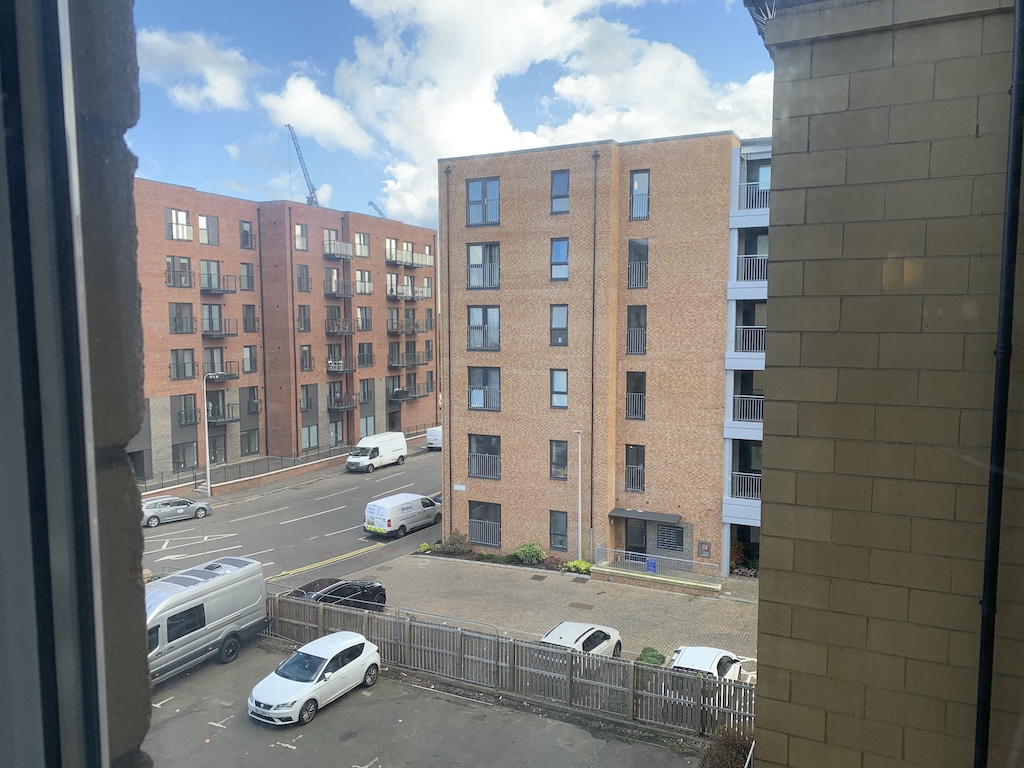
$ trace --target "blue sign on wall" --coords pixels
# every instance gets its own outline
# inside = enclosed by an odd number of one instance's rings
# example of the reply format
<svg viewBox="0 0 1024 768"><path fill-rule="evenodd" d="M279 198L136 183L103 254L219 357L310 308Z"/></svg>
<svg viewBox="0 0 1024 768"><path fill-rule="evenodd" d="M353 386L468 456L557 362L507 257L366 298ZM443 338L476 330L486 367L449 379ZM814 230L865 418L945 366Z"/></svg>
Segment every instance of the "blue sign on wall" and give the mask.
<svg viewBox="0 0 1024 768"><path fill-rule="evenodd" d="M646 561L646 569L647 573L652 574L656 574L657 570L657 564L655 558L648 557Z"/></svg>

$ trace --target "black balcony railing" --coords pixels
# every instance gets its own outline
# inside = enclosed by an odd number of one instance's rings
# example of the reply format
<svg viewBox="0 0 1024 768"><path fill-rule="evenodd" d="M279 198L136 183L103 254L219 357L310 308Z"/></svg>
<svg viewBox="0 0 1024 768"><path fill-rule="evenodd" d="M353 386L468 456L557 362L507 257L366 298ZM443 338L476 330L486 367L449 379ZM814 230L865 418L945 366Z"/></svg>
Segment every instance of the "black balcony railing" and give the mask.
<svg viewBox="0 0 1024 768"><path fill-rule="evenodd" d="M632 261L628 263L627 274L627 289L648 288L648 261Z"/></svg>
<svg viewBox="0 0 1024 768"><path fill-rule="evenodd" d="M166 269L165 274L166 286L191 288L194 284L194 272L187 270Z"/></svg>
<svg viewBox="0 0 1024 768"><path fill-rule="evenodd" d="M467 203L467 225L471 226L478 225L494 225L500 223L500 198L488 199L474 200Z"/></svg>
<svg viewBox="0 0 1024 768"><path fill-rule="evenodd" d="M333 412L352 410L358 405L358 393L352 393L341 393L334 395L330 395L328 399L328 410Z"/></svg>
<svg viewBox="0 0 1024 768"><path fill-rule="evenodd" d="M342 374L352 372L356 370L356 359L352 356L346 356L338 358L328 358L327 363L327 374Z"/></svg>
<svg viewBox="0 0 1024 768"><path fill-rule="evenodd" d="M392 334L404 334L413 333L415 330L415 324L413 320L389 318L387 321L387 333Z"/></svg>
<svg viewBox="0 0 1024 768"><path fill-rule="evenodd" d="M362 368L367 367L372 367L374 364L374 353L367 353L365 354L359 354L357 357L358 367Z"/></svg>
<svg viewBox="0 0 1024 768"><path fill-rule="evenodd" d="M259 318L254 316L243 318L243 331L247 333L255 332L259 332Z"/></svg>
<svg viewBox="0 0 1024 768"><path fill-rule="evenodd" d="M336 298L351 298L354 294L352 281L328 279L324 281L324 293L325 297Z"/></svg>
<svg viewBox="0 0 1024 768"><path fill-rule="evenodd" d="M312 371L315 366L315 357L311 354L301 354L299 361L301 371Z"/></svg>
<svg viewBox="0 0 1024 768"><path fill-rule="evenodd" d="M184 409L179 412L179 424L183 426L187 425L196 424L199 422L200 417L200 413L199 409L193 408L191 409Z"/></svg>
<svg viewBox="0 0 1024 768"><path fill-rule="evenodd" d="M238 404L230 403L219 405L207 404L207 415L208 423L213 424L223 424L240 420Z"/></svg>
<svg viewBox="0 0 1024 768"><path fill-rule="evenodd" d="M255 279L253 274L243 274L239 276L239 286L241 291L255 291Z"/></svg>
<svg viewBox="0 0 1024 768"><path fill-rule="evenodd" d="M196 332L196 318L191 316L179 316L170 318L170 327L169 329L171 334L191 334Z"/></svg>
<svg viewBox="0 0 1024 768"><path fill-rule="evenodd" d="M471 350L496 350L500 349L500 326L492 326L486 325L478 326L470 325L468 328L468 340L467 347Z"/></svg>
<svg viewBox="0 0 1024 768"><path fill-rule="evenodd" d="M297 277L297 290L300 292L311 292L312 288L312 282L313 282L311 277L305 276L307 277Z"/></svg>
<svg viewBox="0 0 1024 768"><path fill-rule="evenodd" d="M650 198L649 194L631 193L629 199L629 220L645 220L649 218L650 212Z"/></svg>
<svg viewBox="0 0 1024 768"><path fill-rule="evenodd" d="M171 363L169 366L169 375L171 380L182 380L195 378L197 370L195 362L181 362L179 363Z"/></svg>
<svg viewBox="0 0 1024 768"><path fill-rule="evenodd" d="M403 402L411 400L415 397L415 393L414 388L388 388L386 393L388 402Z"/></svg>
<svg viewBox="0 0 1024 768"><path fill-rule="evenodd" d="M299 411L310 411L313 407L313 398L299 398Z"/></svg>
<svg viewBox="0 0 1024 768"><path fill-rule="evenodd" d="M235 275L228 275L205 273L200 273L200 288L201 292L213 294L219 294L236 293L237 279Z"/></svg>
<svg viewBox="0 0 1024 768"><path fill-rule="evenodd" d="M245 249L256 249L256 238L254 234L250 232L240 232L240 248Z"/></svg>
<svg viewBox="0 0 1024 768"><path fill-rule="evenodd" d="M203 336L217 338L238 336L238 323L237 319L218 318L203 318L202 325L202 332Z"/></svg>
<svg viewBox="0 0 1024 768"><path fill-rule="evenodd" d="M372 317L357 317L355 320L355 330L361 332L372 331Z"/></svg>
<svg viewBox="0 0 1024 768"><path fill-rule="evenodd" d="M355 286L357 295L373 295L373 281L356 281Z"/></svg>
<svg viewBox="0 0 1024 768"><path fill-rule="evenodd" d="M328 318L325 322L325 332L327 336L353 335L355 328L355 321L351 318Z"/></svg>
<svg viewBox="0 0 1024 768"><path fill-rule="evenodd" d="M398 354L388 354L388 368L402 368L411 367L417 365L417 353L398 353Z"/></svg>
<svg viewBox="0 0 1024 768"><path fill-rule="evenodd" d="M628 328L626 339L626 354L635 355L645 355L647 347L647 328Z"/></svg>
<svg viewBox="0 0 1024 768"><path fill-rule="evenodd" d="M625 482L624 487L625 491L636 492L643 492L645 488L645 465L625 465Z"/></svg>
<svg viewBox="0 0 1024 768"><path fill-rule="evenodd" d="M413 286L407 285L393 285L388 287L386 295L388 300L414 300L414 290Z"/></svg>
<svg viewBox="0 0 1024 768"><path fill-rule="evenodd" d="M236 361L222 361L214 363L203 363L203 374L211 380L222 380L237 379L239 376L239 363Z"/></svg>

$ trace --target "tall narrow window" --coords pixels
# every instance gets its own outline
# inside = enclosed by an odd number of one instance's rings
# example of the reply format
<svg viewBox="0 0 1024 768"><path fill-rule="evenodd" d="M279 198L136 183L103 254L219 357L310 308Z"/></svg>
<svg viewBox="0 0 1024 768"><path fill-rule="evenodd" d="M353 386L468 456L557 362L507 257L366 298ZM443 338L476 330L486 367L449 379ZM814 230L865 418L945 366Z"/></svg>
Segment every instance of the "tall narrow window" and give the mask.
<svg viewBox="0 0 1024 768"><path fill-rule="evenodd" d="M627 419L644 420L646 412L646 372L626 372L626 403L625 414Z"/></svg>
<svg viewBox="0 0 1024 768"><path fill-rule="evenodd" d="M469 385L468 390L468 408L472 410L500 410L501 405L500 396L500 368L494 367L469 367L468 372Z"/></svg>
<svg viewBox="0 0 1024 768"><path fill-rule="evenodd" d="M562 304L550 305L550 345L555 346L566 346L568 343L568 305Z"/></svg>
<svg viewBox="0 0 1024 768"><path fill-rule="evenodd" d="M648 288L648 239L629 239L628 244L627 288Z"/></svg>
<svg viewBox="0 0 1024 768"><path fill-rule="evenodd" d="M308 250L307 225L305 224L294 224L294 246L296 250L304 251Z"/></svg>
<svg viewBox="0 0 1024 768"><path fill-rule="evenodd" d="M297 284L297 290L300 292L310 292L312 283L309 273L309 267L305 264L296 264Z"/></svg>
<svg viewBox="0 0 1024 768"><path fill-rule="evenodd" d="M567 408L568 404L567 373L567 369L550 369L550 401L551 407L560 408Z"/></svg>
<svg viewBox="0 0 1024 768"><path fill-rule="evenodd" d="M242 262L240 265L240 289L243 291L253 291L255 287L254 270L254 264Z"/></svg>
<svg viewBox="0 0 1024 768"><path fill-rule="evenodd" d="M242 304L243 316L243 331L247 333L257 332L259 328L258 318L256 312L256 305Z"/></svg>
<svg viewBox="0 0 1024 768"><path fill-rule="evenodd" d="M550 260L551 280L567 280L569 275L568 268L568 238L551 239Z"/></svg>
<svg viewBox="0 0 1024 768"><path fill-rule="evenodd" d="M569 170L560 170L551 172L551 214L566 213L569 211Z"/></svg>
<svg viewBox="0 0 1024 768"><path fill-rule="evenodd" d="M501 473L501 436L470 434L468 438L469 444L469 462L468 473L470 477L476 477L492 479L500 479Z"/></svg>
<svg viewBox="0 0 1024 768"><path fill-rule="evenodd" d="M625 482L624 487L626 491L637 492L643 492L645 488L645 445L628 445L626 446L625 469Z"/></svg>
<svg viewBox="0 0 1024 768"><path fill-rule="evenodd" d="M310 331L310 305L298 305L298 314L297 329L301 332L306 332Z"/></svg>
<svg viewBox="0 0 1024 768"><path fill-rule="evenodd" d="M500 349L500 308L496 306L469 306L468 311L468 349L495 350Z"/></svg>
<svg viewBox="0 0 1024 768"><path fill-rule="evenodd" d="M567 522L567 512L550 510L549 513L549 549L558 550L564 551L568 549Z"/></svg>
<svg viewBox="0 0 1024 768"><path fill-rule="evenodd" d="M243 372L248 373L253 373L257 371L257 347L254 345L247 345L243 347Z"/></svg>
<svg viewBox="0 0 1024 768"><path fill-rule="evenodd" d="M166 239L189 241L193 240L193 230L189 223L189 211L170 208L165 208L165 219Z"/></svg>
<svg viewBox="0 0 1024 768"><path fill-rule="evenodd" d="M627 323L626 354L632 354L641 355L646 354L647 340L647 306L627 306Z"/></svg>
<svg viewBox="0 0 1024 768"><path fill-rule="evenodd" d="M354 255L357 257L368 258L370 255L370 245L368 233L357 233L355 234Z"/></svg>
<svg viewBox="0 0 1024 768"><path fill-rule="evenodd" d="M166 256L166 285L176 287L192 287L193 281L193 276L191 270L191 262L189 257Z"/></svg>
<svg viewBox="0 0 1024 768"><path fill-rule="evenodd" d="M500 183L497 177L467 180L467 226L491 225L499 223L499 197Z"/></svg>
<svg viewBox="0 0 1024 768"><path fill-rule="evenodd" d="M630 182L629 219L634 220L649 219L650 205L650 173L648 169L638 171L631 171Z"/></svg>
<svg viewBox="0 0 1024 768"><path fill-rule="evenodd" d="M256 245L252 221L239 221L240 248L245 249L255 249Z"/></svg>
<svg viewBox="0 0 1024 768"><path fill-rule="evenodd" d="M198 219L199 229L199 243L214 246L219 245L219 225L218 218L214 216L199 215Z"/></svg>
<svg viewBox="0 0 1024 768"><path fill-rule="evenodd" d="M467 287L491 289L500 287L500 246L498 242L470 244L467 247Z"/></svg>
<svg viewBox="0 0 1024 768"><path fill-rule="evenodd" d="M311 345L300 345L300 353L299 357L300 363L300 370L305 371L313 371L314 361L312 353Z"/></svg>
<svg viewBox="0 0 1024 768"><path fill-rule="evenodd" d="M564 480L568 479L568 442L564 440L549 440L550 464L550 478L555 479Z"/></svg>

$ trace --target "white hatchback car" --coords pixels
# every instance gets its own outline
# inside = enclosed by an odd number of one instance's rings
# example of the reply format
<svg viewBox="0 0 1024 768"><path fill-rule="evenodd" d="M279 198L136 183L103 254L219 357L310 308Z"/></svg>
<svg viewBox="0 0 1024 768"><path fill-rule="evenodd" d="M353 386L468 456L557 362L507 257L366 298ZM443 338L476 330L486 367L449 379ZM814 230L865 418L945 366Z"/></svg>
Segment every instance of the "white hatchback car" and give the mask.
<svg viewBox="0 0 1024 768"><path fill-rule="evenodd" d="M554 627L541 638L540 643L598 655L616 657L621 657L622 645L619 632L613 628L578 622L562 622Z"/></svg>
<svg viewBox="0 0 1024 768"><path fill-rule="evenodd" d="M742 666L741 661L736 655L724 650L710 647L689 646L681 646L675 649L670 665L670 669L699 673L729 680L738 680Z"/></svg>
<svg viewBox="0 0 1024 768"><path fill-rule="evenodd" d="M358 685L373 686L379 674L380 658L378 648L359 633L343 631L326 635L299 648L274 671L253 688L248 701L248 714L256 720L274 725L307 724L313 720L319 709Z"/></svg>

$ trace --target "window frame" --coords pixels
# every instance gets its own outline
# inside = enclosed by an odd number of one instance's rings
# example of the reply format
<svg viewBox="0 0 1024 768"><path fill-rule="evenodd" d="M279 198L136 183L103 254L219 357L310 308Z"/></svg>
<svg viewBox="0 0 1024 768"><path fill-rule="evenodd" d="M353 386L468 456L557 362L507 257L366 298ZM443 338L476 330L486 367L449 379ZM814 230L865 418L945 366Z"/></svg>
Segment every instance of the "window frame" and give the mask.
<svg viewBox="0 0 1024 768"><path fill-rule="evenodd" d="M568 409L568 369L549 369L550 379L550 408ZM556 378L560 373L564 379L564 389L556 389ZM556 398L560 400L564 400L564 402L556 402Z"/></svg>
<svg viewBox="0 0 1024 768"><path fill-rule="evenodd" d="M260 453L259 444L259 430L257 426L256 428L240 431L240 455L243 456L255 455ZM252 435L255 434L255 449L252 449Z"/></svg>
<svg viewBox="0 0 1024 768"><path fill-rule="evenodd" d="M550 346L568 346L568 318L569 304L550 304L549 325L550 336L549 340ZM564 309L564 325L556 325L556 310L560 311Z"/></svg>
<svg viewBox="0 0 1024 768"><path fill-rule="evenodd" d="M568 440L549 440L549 478L555 480L568 481ZM562 452L564 461L560 463L556 461L556 455L558 451Z"/></svg>
<svg viewBox="0 0 1024 768"><path fill-rule="evenodd" d="M549 510L549 549L557 551L568 551L568 515L567 511L553 510ZM555 516L560 516L561 526L556 525L556 522L559 518ZM561 532L555 529L561 527Z"/></svg>
<svg viewBox="0 0 1024 768"><path fill-rule="evenodd" d="M466 227L494 226L500 224L500 176L495 176L466 179ZM473 185L480 184L480 193L478 197L473 195ZM480 220L474 221L473 212L477 206L480 211ZM495 190L496 194L492 199L489 195L492 181L496 186ZM492 220L490 212L492 201L494 205L494 215Z"/></svg>
<svg viewBox="0 0 1024 768"><path fill-rule="evenodd" d="M308 251L308 228L306 224L302 223L294 223L294 248L298 251Z"/></svg>
<svg viewBox="0 0 1024 768"><path fill-rule="evenodd" d="M569 213L569 195L570 173L568 169L557 170L551 171L551 208L550 213L553 215L561 215ZM564 177L564 191L560 191L562 186L555 181L560 180Z"/></svg>
<svg viewBox="0 0 1024 768"><path fill-rule="evenodd" d="M568 281L569 277L569 237L550 238L550 280L556 282ZM561 252L564 243L564 254L560 253L556 253L556 249Z"/></svg>

